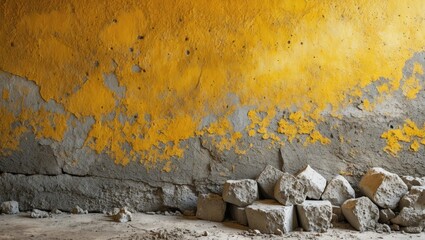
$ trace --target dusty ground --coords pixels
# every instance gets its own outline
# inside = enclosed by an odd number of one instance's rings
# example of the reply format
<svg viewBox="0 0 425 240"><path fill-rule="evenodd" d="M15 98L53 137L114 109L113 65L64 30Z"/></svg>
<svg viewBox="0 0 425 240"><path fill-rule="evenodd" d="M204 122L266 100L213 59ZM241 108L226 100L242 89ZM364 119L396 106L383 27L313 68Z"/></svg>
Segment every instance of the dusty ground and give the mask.
<svg viewBox="0 0 425 240"><path fill-rule="evenodd" d="M360 233L356 231L348 229L332 229L326 233L318 233L294 232L283 236L267 235L263 234L251 236L250 237L246 227L230 222L218 223L198 220L194 217L155 215L150 215L139 213L133 214L133 221L128 223L118 223L111 221L110 217L103 214L71 215L69 214L53 215L53 217L45 219L34 219L29 217L29 213L23 213L16 215L0 215L0 239L167 239L169 240L178 239L284 239L359 239L363 240L370 239L425 239L425 233L419 234L405 234L398 232L380 234L373 232L368 232Z"/></svg>

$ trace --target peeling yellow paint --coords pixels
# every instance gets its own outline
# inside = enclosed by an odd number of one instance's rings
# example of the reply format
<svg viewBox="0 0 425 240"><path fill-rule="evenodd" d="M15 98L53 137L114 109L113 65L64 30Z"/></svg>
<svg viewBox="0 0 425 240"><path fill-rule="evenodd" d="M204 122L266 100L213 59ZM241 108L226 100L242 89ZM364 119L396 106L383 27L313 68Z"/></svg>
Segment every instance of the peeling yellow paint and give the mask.
<svg viewBox="0 0 425 240"><path fill-rule="evenodd" d="M425 6L420 0L402 4L397 1L273 1L209 1L205 0L173 1L128 1L72 0L62 3L31 0L5 0L0 3L2 28L0 34L0 69L25 77L39 85L41 97L46 101L53 99L65 108L66 114L51 113L43 109L35 112L26 109L18 116L11 115L5 108L0 131L3 135L1 149L18 149L18 138L23 131L12 129L12 122L25 123L39 137L48 137L60 142L67 127L66 120L71 113L77 117L92 116L95 120L85 144L100 153L105 151L119 164L124 165L139 158L142 164L151 165L155 162L185 155L182 141L197 135L216 137L214 144L221 150L232 150L242 153L247 150L240 147L241 136L245 134L251 137L259 136L268 141L279 143L305 137L305 144L321 143L326 144L331 141L318 131L322 111L331 107L331 113L338 118L336 111L348 103L351 96L361 96L363 89L381 76L389 80L389 84L378 87L379 93L390 93L398 88L405 61L425 46L425 29L416 27L424 24ZM244 132L235 132L228 118L237 108L251 106L248 116L251 122ZM414 75L405 81L402 90L407 98L413 99L422 88L416 79L416 74L423 74L423 69L415 65ZM401 150L400 142L406 133L389 132L382 136L390 142L387 151L395 153ZM119 86L125 88L124 96L120 96L104 83L103 73L115 73ZM277 128L270 123L281 109L291 113L287 118L280 118ZM198 132L202 119L211 115L217 116L217 120ZM363 104L366 110L371 110L373 104L367 100ZM230 94L237 97L237 102L229 98ZM7 98L3 89L2 98Z"/></svg>
<svg viewBox="0 0 425 240"><path fill-rule="evenodd" d="M3 89L2 94L3 101L4 100L6 101L9 100L9 91L7 89Z"/></svg>
<svg viewBox="0 0 425 240"><path fill-rule="evenodd" d="M419 151L420 147L420 143L425 145L425 125L421 128L418 127L414 121L407 119L403 125L403 126L396 129L392 129L388 131L383 133L381 137L387 140L387 144L384 149L384 150L388 152L394 156L403 149L403 142L407 143L411 143L410 146L410 150L415 151Z"/></svg>

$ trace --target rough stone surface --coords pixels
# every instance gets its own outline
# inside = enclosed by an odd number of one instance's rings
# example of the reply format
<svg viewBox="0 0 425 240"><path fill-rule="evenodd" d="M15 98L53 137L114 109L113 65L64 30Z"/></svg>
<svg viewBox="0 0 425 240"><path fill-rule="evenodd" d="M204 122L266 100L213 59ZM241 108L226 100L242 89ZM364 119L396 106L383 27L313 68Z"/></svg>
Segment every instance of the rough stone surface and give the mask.
<svg viewBox="0 0 425 240"><path fill-rule="evenodd" d="M380 209L379 214L379 222L382 223L389 223L390 220L396 216L394 212L390 209Z"/></svg>
<svg viewBox="0 0 425 240"><path fill-rule="evenodd" d="M339 175L338 175L333 178L333 179L329 181L321 197L324 200L329 200L332 204L333 205L339 206L343 204L346 200L353 198L355 198L355 192L351 185L350 184L343 176Z"/></svg>
<svg viewBox="0 0 425 240"><path fill-rule="evenodd" d="M252 229L258 229L261 233L278 234L282 233L287 233L293 230L297 227L297 220L296 211L294 206L283 206L274 200L262 200L254 202L251 206L246 207L246 213L249 227Z"/></svg>
<svg viewBox="0 0 425 240"><path fill-rule="evenodd" d="M297 205L298 219L300 224L305 231L325 232L331 227L332 211L332 206L330 202L325 200L326 201L315 201L307 200L302 203Z"/></svg>
<svg viewBox="0 0 425 240"><path fill-rule="evenodd" d="M242 225L248 225L248 220L247 220L245 207L240 207L232 204L228 204L229 209L230 207L230 212L231 218L237 222L238 223Z"/></svg>
<svg viewBox="0 0 425 240"><path fill-rule="evenodd" d="M399 203L399 208L401 209L406 207L411 208L413 208L419 210L424 210L425 208L425 186L412 186L408 193L404 196L401 199Z"/></svg>
<svg viewBox="0 0 425 240"><path fill-rule="evenodd" d="M88 214L88 210L85 210L80 207L78 205L74 207L71 211L72 214Z"/></svg>
<svg viewBox="0 0 425 240"><path fill-rule="evenodd" d="M64 213L60 210L56 208L55 207L52 211L51 209L51 214L61 214Z"/></svg>
<svg viewBox="0 0 425 240"><path fill-rule="evenodd" d="M391 233L391 227L389 225L385 224L377 223L375 227L375 231L379 233Z"/></svg>
<svg viewBox="0 0 425 240"><path fill-rule="evenodd" d="M341 222L346 220L342 212L342 210L340 206L332 206L332 223L336 223Z"/></svg>
<svg viewBox="0 0 425 240"><path fill-rule="evenodd" d="M300 179L307 189L307 198L319 200L326 186L326 179L316 171L308 165L304 168L304 169L300 170L296 176L299 180Z"/></svg>
<svg viewBox="0 0 425 240"><path fill-rule="evenodd" d="M274 199L274 196L275 186L278 180L282 177L284 173L278 169L270 165L267 165L257 178L256 180L258 184L259 189L262 196L262 197L270 199Z"/></svg>
<svg viewBox="0 0 425 240"><path fill-rule="evenodd" d="M50 214L47 212L40 210L36 209L32 209L34 210L32 211L30 216L33 218L46 218L50 217Z"/></svg>
<svg viewBox="0 0 425 240"><path fill-rule="evenodd" d="M400 229L406 233L417 234L422 232L424 228L421 226L412 226L408 227L403 227Z"/></svg>
<svg viewBox="0 0 425 240"><path fill-rule="evenodd" d="M125 208L121 208L119 212L112 217L114 221L123 223L128 222L132 220L132 213L126 208L128 207L123 207Z"/></svg>
<svg viewBox="0 0 425 240"><path fill-rule="evenodd" d="M370 198L377 205L382 208L389 208L393 209L396 208L400 200L405 194L408 190L407 186L399 176L393 173L391 173L381 168L376 167L368 170L359 183L359 187L363 194Z"/></svg>
<svg viewBox="0 0 425 240"><path fill-rule="evenodd" d="M379 218L379 209L369 198L365 197L359 197L361 198L350 199L344 202L344 203L341 207L344 216L349 223L356 229L360 231L374 230L377 222Z"/></svg>
<svg viewBox="0 0 425 240"><path fill-rule="evenodd" d="M406 185L407 185L409 190L414 186L425 186L425 177L419 177L405 176L401 176L401 178Z"/></svg>
<svg viewBox="0 0 425 240"><path fill-rule="evenodd" d="M223 200L229 203L242 207L246 206L252 203L259 198L257 182L255 180L247 179L241 180L227 180L223 188Z"/></svg>
<svg viewBox="0 0 425 240"><path fill-rule="evenodd" d="M213 194L209 193L211 194L202 194L198 197L197 208L196 217L205 220L220 222L224 220L226 209L226 202L224 202L223 198L217 194Z"/></svg>
<svg viewBox="0 0 425 240"><path fill-rule="evenodd" d="M398 225L406 227L413 226L418 226L422 224L423 223L420 222L425 221L425 210L417 210L413 208L403 208L400 212L396 217L391 219L391 222Z"/></svg>
<svg viewBox="0 0 425 240"><path fill-rule="evenodd" d="M8 214L15 214L19 213L19 203L16 201L6 201L1 204L1 213Z"/></svg>
<svg viewBox="0 0 425 240"><path fill-rule="evenodd" d="M276 182L274 190L274 196L277 201L282 204L286 206L299 204L306 200L307 189L301 180L288 173L284 173L278 181Z"/></svg>

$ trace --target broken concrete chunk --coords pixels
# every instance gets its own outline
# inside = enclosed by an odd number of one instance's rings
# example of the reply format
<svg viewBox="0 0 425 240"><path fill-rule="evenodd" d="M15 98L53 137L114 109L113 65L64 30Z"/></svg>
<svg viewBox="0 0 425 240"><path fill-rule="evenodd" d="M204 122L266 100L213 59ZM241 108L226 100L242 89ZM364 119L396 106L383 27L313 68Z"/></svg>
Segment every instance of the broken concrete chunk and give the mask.
<svg viewBox="0 0 425 240"><path fill-rule="evenodd" d="M87 210L83 210L82 208L77 205L77 206L74 207L71 211L72 214L88 214L88 211Z"/></svg>
<svg viewBox="0 0 425 240"><path fill-rule="evenodd" d="M274 190L274 196L277 201L282 204L286 206L301 204L306 198L307 190L305 185L301 181L301 180L288 173L284 173L280 179L276 183Z"/></svg>
<svg viewBox="0 0 425 240"><path fill-rule="evenodd" d="M330 202L326 200L327 201L314 201L308 200L298 205L297 204L298 217L300 224L305 231L325 232L331 227L332 211L332 206Z"/></svg>
<svg viewBox="0 0 425 240"><path fill-rule="evenodd" d="M226 202L224 202L222 197L216 194L210 194L212 193L208 194L202 194L198 196L197 208L196 217L200 219L218 222L222 222L224 220L226 209Z"/></svg>
<svg viewBox="0 0 425 240"><path fill-rule="evenodd" d="M259 198L257 182L251 179L244 179L242 180L227 180L223 188L223 200L229 203L242 207L244 207L252 203Z"/></svg>
<svg viewBox="0 0 425 240"><path fill-rule="evenodd" d="M341 207L344 216L349 223L356 229L360 231L374 230L377 222L379 218L379 209L369 198L365 197L359 197L361 198L350 199L344 202L344 203Z"/></svg>
<svg viewBox="0 0 425 240"><path fill-rule="evenodd" d="M306 167L299 172L296 176L297 178L301 180L304 185L306 186L307 192L307 198L319 200L326 186L326 179L308 165Z"/></svg>
<svg viewBox="0 0 425 240"><path fill-rule="evenodd" d="M395 217L395 213L390 209L381 209L379 213L379 222L382 223L389 223L390 220Z"/></svg>
<svg viewBox="0 0 425 240"><path fill-rule="evenodd" d="M362 178L359 184L360 190L376 204L382 208L388 208L392 209L396 208L400 200L405 194L408 190L407 186L399 176L395 174L389 172L381 168L377 167L368 170L367 172Z"/></svg>
<svg viewBox="0 0 425 240"><path fill-rule="evenodd" d="M423 231L423 227L421 226L413 226L415 227L409 226L411 227L403 227L400 229L406 233L417 234L418 234L422 232Z"/></svg>
<svg viewBox="0 0 425 240"><path fill-rule="evenodd" d="M52 211L51 209L51 214L62 214L63 212L56 208L55 207Z"/></svg>
<svg viewBox="0 0 425 240"><path fill-rule="evenodd" d="M8 214L15 214L19 213L19 203L15 201L6 201L1 204L1 213Z"/></svg>
<svg viewBox="0 0 425 240"><path fill-rule="evenodd" d="M332 206L332 223L336 223L345 221L345 218L342 212L342 210L340 206Z"/></svg>
<svg viewBox="0 0 425 240"><path fill-rule="evenodd" d="M351 185L350 184L343 176L339 175L337 175L331 180L330 180L325 189L321 197L324 200L328 200L333 204L331 205L340 206L347 200L353 198L355 198L355 192Z"/></svg>
<svg viewBox="0 0 425 240"><path fill-rule="evenodd" d="M407 194L400 199L399 205L400 209L407 207L409 208L410 207L419 210L424 210L425 208L425 186L413 186Z"/></svg>
<svg viewBox="0 0 425 240"><path fill-rule="evenodd" d="M264 198L273 199L274 199L274 189L277 181L282 177L283 173L283 172L276 168L270 165L267 165L257 178L256 180L258 184L259 189L261 193Z"/></svg>
<svg viewBox="0 0 425 240"><path fill-rule="evenodd" d="M48 212L39 210L37 209L33 209L30 216L33 218L46 218L50 217L50 214Z"/></svg>
<svg viewBox="0 0 425 240"><path fill-rule="evenodd" d="M128 222L132 220L132 213L126 208L128 207L123 207L125 208L121 208L119 212L112 217L114 221L123 223Z"/></svg>
<svg viewBox="0 0 425 240"><path fill-rule="evenodd" d="M258 229L261 233L274 234L288 233L297 227L297 220L296 211L294 206L284 206L280 204L274 200L262 200L254 202L251 206L246 207L246 213L249 227L252 229Z"/></svg>
<svg viewBox="0 0 425 240"><path fill-rule="evenodd" d="M378 233L391 233L391 229L389 225L385 224L376 223L375 230Z"/></svg>
<svg viewBox="0 0 425 240"><path fill-rule="evenodd" d="M425 220L425 210L417 210L413 208L403 208L399 214L395 217L391 219L391 222L398 225L406 227L414 226L418 226L422 223L420 222Z"/></svg>
<svg viewBox="0 0 425 240"><path fill-rule="evenodd" d="M249 224L248 223L246 215L245 207L241 207L231 204L229 204L230 210L230 214L233 220L234 220L240 224L245 226Z"/></svg>
<svg viewBox="0 0 425 240"><path fill-rule="evenodd" d="M401 178L403 181L407 186L409 190L414 186L425 186L425 177L419 177L405 176L401 176Z"/></svg>

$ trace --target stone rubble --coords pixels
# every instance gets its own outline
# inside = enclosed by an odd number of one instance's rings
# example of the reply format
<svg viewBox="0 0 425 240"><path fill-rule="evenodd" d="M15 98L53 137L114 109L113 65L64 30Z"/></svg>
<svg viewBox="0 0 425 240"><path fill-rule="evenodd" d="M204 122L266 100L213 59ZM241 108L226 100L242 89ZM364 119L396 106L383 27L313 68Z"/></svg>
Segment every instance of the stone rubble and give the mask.
<svg viewBox="0 0 425 240"><path fill-rule="evenodd" d="M208 194L202 194L198 196L197 208L196 217L200 219L218 222L222 222L224 220L226 209L226 203L220 195L210 193Z"/></svg>
<svg viewBox="0 0 425 240"><path fill-rule="evenodd" d="M259 175L256 180L257 181L260 192L263 198L272 199L274 199L274 194L276 182L282 177L284 173L278 169L270 165L267 165L264 169Z"/></svg>
<svg viewBox="0 0 425 240"><path fill-rule="evenodd" d="M63 212L56 208L55 208L53 209L52 209L50 213L53 214L62 214Z"/></svg>
<svg viewBox="0 0 425 240"><path fill-rule="evenodd" d="M405 227L410 227L419 226L419 225L424 223L425 221L425 210L417 210L413 208L403 208L399 214L395 217L391 219L391 223L399 225Z"/></svg>
<svg viewBox="0 0 425 240"><path fill-rule="evenodd" d="M232 204L228 204L228 208L230 209L230 215L232 219L236 220L236 222L242 225L248 225L248 221L246 215L245 207L240 207Z"/></svg>
<svg viewBox="0 0 425 240"><path fill-rule="evenodd" d="M112 217L114 221L122 223L128 222L132 220L132 213L126 208L128 207L122 207L117 214L113 215L113 217Z"/></svg>
<svg viewBox="0 0 425 240"><path fill-rule="evenodd" d="M30 215L33 218L47 218L52 216L48 213L48 212L36 209L33 209Z"/></svg>
<svg viewBox="0 0 425 240"><path fill-rule="evenodd" d="M287 206L299 204L303 203L305 201L307 193L307 189L305 185L299 179L288 173L284 173L277 181L275 184L274 192L274 196L277 201L283 205Z"/></svg>
<svg viewBox="0 0 425 240"><path fill-rule="evenodd" d="M406 176L402 176L400 177L407 186L409 191L413 186L425 186L425 177L418 177Z"/></svg>
<svg viewBox="0 0 425 240"><path fill-rule="evenodd" d="M361 198L350 199L345 201L341 208L345 218L354 228L362 232L369 230L374 230L379 218L379 209L369 198L365 197L359 197Z"/></svg>
<svg viewBox="0 0 425 240"><path fill-rule="evenodd" d="M355 192L351 185L350 184L343 176L339 175L338 175L333 178L333 179L329 181L321 197L324 200L328 200L333 204L331 205L340 206L347 200L353 198L355 198Z"/></svg>
<svg viewBox="0 0 425 240"><path fill-rule="evenodd" d="M399 176L393 173L391 173L379 167L374 167L376 168L369 169L366 173L362 178L359 184L359 187L363 194L368 197L377 205L382 208L387 208L394 209L397 207L400 200L405 194L408 190L407 186Z"/></svg>
<svg viewBox="0 0 425 240"><path fill-rule="evenodd" d="M257 181L250 179L245 179L241 180L227 180L223 187L223 201L242 207L244 207L252 203L259 198L258 188Z"/></svg>
<svg viewBox="0 0 425 240"><path fill-rule="evenodd" d="M3 202L0 207L1 213L6 214L15 214L19 213L19 203L16 201L5 201L7 202Z"/></svg>
<svg viewBox="0 0 425 240"><path fill-rule="evenodd" d="M280 232L287 233L294 230L297 226L297 218L296 211L294 206L284 206L280 204L274 200L262 200L254 202L251 206L246 207L246 213L249 227L252 229L258 229L261 233L276 234L280 234Z"/></svg>
<svg viewBox="0 0 425 240"><path fill-rule="evenodd" d="M404 195L401 199L399 203L399 208L402 209L406 207L409 208L413 208L419 210L424 210L425 208L425 186L413 186L406 195Z"/></svg>
<svg viewBox="0 0 425 240"><path fill-rule="evenodd" d="M386 224L390 222L390 220L396 216L394 212L390 209L389 208L385 209L380 209L379 214L379 221L380 223L384 223Z"/></svg>
<svg viewBox="0 0 425 240"><path fill-rule="evenodd" d="M298 219L300 224L305 231L325 232L331 227L332 211L332 206L330 202L326 200L324 201L317 201L307 200L302 203L297 205Z"/></svg>
<svg viewBox="0 0 425 240"><path fill-rule="evenodd" d="M306 187L307 189L307 198L318 200L320 199L322 194L325 189L327 180L320 174L308 165L306 167L297 173L296 177L302 181Z"/></svg>
<svg viewBox="0 0 425 240"><path fill-rule="evenodd" d="M332 223L336 223L345 221L346 220L342 212L342 210L340 206L332 206Z"/></svg>
<svg viewBox="0 0 425 240"><path fill-rule="evenodd" d="M83 209L77 205L77 206L74 207L71 211L72 214L88 214L88 211Z"/></svg>

